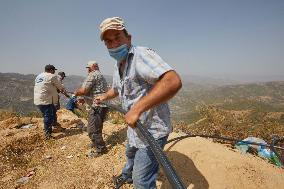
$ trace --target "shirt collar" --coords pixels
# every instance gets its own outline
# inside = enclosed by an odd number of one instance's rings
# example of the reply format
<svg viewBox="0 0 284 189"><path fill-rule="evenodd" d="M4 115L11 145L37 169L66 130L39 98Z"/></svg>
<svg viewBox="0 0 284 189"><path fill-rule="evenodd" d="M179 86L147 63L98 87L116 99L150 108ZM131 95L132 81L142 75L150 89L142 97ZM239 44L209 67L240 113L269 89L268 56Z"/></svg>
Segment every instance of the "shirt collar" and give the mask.
<svg viewBox="0 0 284 189"><path fill-rule="evenodd" d="M131 45L130 49L129 50L128 54L134 54L135 52L135 46Z"/></svg>

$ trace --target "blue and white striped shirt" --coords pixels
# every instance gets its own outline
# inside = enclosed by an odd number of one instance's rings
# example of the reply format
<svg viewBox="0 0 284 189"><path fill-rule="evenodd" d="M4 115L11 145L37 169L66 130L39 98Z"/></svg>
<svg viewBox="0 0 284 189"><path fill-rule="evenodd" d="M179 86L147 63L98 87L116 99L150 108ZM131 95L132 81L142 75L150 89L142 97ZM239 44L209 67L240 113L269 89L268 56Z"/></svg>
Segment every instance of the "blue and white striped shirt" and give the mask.
<svg viewBox="0 0 284 189"><path fill-rule="evenodd" d="M129 111L133 104L134 104L140 99L148 94L151 90L154 85L163 74L173 69L164 61L161 58L156 52L149 48L136 46L132 46L129 51L126 63L121 78L119 72L119 63L116 63L113 78L113 84L112 88L118 93L122 104L123 109ZM167 103L163 103L145 112L141 115L140 119L142 123L148 130L156 140L168 135L172 130L170 119L170 111ZM128 127L127 135L128 137L128 141L130 145L139 148L143 148L148 145L144 139L135 132L138 130Z"/></svg>

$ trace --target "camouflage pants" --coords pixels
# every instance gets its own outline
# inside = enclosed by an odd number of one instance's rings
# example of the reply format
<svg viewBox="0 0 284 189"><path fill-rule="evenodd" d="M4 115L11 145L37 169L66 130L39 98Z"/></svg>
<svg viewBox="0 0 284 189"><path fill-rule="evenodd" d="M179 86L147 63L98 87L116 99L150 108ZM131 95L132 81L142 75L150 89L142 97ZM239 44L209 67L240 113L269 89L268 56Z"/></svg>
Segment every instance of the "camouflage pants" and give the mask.
<svg viewBox="0 0 284 189"><path fill-rule="evenodd" d="M91 108L89 112L88 123L87 129L88 135L96 149L99 152L106 148L105 143L102 136L103 122L106 116L108 109L107 107L97 107L95 108Z"/></svg>

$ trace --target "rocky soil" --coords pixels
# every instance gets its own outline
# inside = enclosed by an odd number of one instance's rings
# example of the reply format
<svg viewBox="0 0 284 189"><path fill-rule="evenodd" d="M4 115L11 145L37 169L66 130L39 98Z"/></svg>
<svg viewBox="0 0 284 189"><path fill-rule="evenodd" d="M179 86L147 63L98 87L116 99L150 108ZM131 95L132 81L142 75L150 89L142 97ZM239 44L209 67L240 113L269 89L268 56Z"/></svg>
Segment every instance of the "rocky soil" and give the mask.
<svg viewBox="0 0 284 189"><path fill-rule="evenodd" d="M68 111L63 109L58 112L58 119L62 126L67 128L66 132L60 132L54 133L55 140L45 141L43 135L43 128L42 119L13 117L0 122L0 188L6 189L13 188L67 189L74 188L78 189L89 188L99 189L104 188L113 188L112 176L119 174L125 161L124 151L124 147L126 136L126 125L114 124L110 121L106 121L103 130L105 140L108 146L108 153L96 158L91 158L86 155L90 151L88 146L90 142L86 132L82 131L81 127L86 124L86 120L80 118ZM196 137L167 144L165 148L166 153L184 182L187 188L202 189L210 188L214 189L263 188L283 188L284 184L284 169L279 168L260 158L249 154L243 154L232 148L223 144L217 143L207 139ZM158 188L171 188L162 170L157 181ZM172 133L170 138L178 137L182 133ZM122 189L134 188L131 185L124 185Z"/></svg>

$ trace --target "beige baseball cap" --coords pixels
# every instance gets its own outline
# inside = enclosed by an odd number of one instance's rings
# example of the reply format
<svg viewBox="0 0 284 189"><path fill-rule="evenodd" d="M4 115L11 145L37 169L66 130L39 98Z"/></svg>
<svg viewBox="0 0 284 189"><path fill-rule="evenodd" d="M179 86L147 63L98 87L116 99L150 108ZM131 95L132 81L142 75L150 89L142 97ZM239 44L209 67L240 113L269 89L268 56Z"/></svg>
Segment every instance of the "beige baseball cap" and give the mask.
<svg viewBox="0 0 284 189"><path fill-rule="evenodd" d="M99 27L101 32L100 36L101 40L103 40L103 36L105 32L106 31L110 29L119 30L124 30L125 28L125 24L122 18L118 17L111 17L113 18L108 18L101 22L101 23Z"/></svg>
<svg viewBox="0 0 284 189"><path fill-rule="evenodd" d="M96 64L99 64L94 60L90 60L92 61L88 61L86 68L89 68Z"/></svg>

